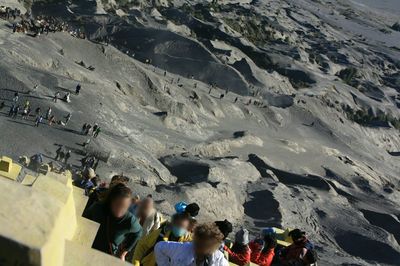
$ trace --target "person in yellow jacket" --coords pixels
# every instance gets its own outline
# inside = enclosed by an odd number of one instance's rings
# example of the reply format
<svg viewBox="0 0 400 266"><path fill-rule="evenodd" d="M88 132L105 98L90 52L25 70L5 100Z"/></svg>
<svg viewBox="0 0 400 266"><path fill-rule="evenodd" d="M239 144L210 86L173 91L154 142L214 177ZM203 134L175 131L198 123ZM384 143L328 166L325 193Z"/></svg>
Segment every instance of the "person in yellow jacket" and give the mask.
<svg viewBox="0 0 400 266"><path fill-rule="evenodd" d="M188 242L192 241L192 235L188 231L190 223L190 216L185 213L179 213L172 216L171 223L165 223L158 229L143 237L138 243L135 249L133 257L133 262L134 266L155 266L156 262L154 254L154 247L158 242L165 241L184 242Z"/></svg>

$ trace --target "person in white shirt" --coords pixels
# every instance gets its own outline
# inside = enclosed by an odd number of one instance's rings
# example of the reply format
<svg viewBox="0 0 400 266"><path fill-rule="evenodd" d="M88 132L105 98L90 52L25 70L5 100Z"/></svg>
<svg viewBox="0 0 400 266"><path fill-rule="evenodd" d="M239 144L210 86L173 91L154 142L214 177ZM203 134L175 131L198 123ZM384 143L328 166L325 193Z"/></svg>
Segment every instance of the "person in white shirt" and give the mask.
<svg viewBox="0 0 400 266"><path fill-rule="evenodd" d="M153 197L148 196L148 197L141 201L137 209L137 211L136 215L139 220L141 225L143 229L143 236L147 236L150 233L160 228L161 225L163 221L162 215L154 208L154 202L152 198Z"/></svg>
<svg viewBox="0 0 400 266"><path fill-rule="evenodd" d="M164 266L228 266L229 264L225 258L223 253L218 249L224 237L217 226L213 223L207 223L196 226L194 233L193 242L180 243L174 242L159 242L154 248L157 264L157 265Z"/></svg>

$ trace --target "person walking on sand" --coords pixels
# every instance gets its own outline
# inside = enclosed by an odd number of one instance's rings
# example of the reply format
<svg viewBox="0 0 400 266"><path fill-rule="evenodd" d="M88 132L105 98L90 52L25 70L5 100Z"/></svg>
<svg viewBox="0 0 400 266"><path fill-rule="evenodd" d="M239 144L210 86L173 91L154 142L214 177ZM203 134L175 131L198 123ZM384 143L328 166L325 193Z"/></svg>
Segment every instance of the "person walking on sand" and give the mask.
<svg viewBox="0 0 400 266"><path fill-rule="evenodd" d="M101 128L99 127L97 127L96 131L95 131L93 136L95 137L93 138L97 138L100 132L101 132Z"/></svg>
<svg viewBox="0 0 400 266"><path fill-rule="evenodd" d="M57 150L56 149L56 154L55 161L57 161L60 157L60 155L63 149L63 147L61 144Z"/></svg>
<svg viewBox="0 0 400 266"><path fill-rule="evenodd" d="M65 155L64 160L65 164L67 164L69 159L70 159L71 155L71 150L68 150L66 154Z"/></svg>
<svg viewBox="0 0 400 266"><path fill-rule="evenodd" d="M53 126L52 125L55 121L55 117L53 114L49 119L48 124L49 122L49 126Z"/></svg>
<svg viewBox="0 0 400 266"><path fill-rule="evenodd" d="M46 119L49 119L51 117L52 109L49 107L46 113Z"/></svg>
<svg viewBox="0 0 400 266"><path fill-rule="evenodd" d="M76 87L75 93L77 94L75 95L79 95L80 94L81 86L79 83Z"/></svg>
<svg viewBox="0 0 400 266"><path fill-rule="evenodd" d="M53 99L53 100L56 104L59 98L60 94L59 92L56 92Z"/></svg>
<svg viewBox="0 0 400 266"><path fill-rule="evenodd" d="M65 119L65 125L67 125L70 120L72 115L70 114L72 113L68 113L66 117L65 116L66 121Z"/></svg>
<svg viewBox="0 0 400 266"><path fill-rule="evenodd" d="M43 121L43 117L42 116L38 116L35 121L35 127L39 127L39 126L42 122Z"/></svg>

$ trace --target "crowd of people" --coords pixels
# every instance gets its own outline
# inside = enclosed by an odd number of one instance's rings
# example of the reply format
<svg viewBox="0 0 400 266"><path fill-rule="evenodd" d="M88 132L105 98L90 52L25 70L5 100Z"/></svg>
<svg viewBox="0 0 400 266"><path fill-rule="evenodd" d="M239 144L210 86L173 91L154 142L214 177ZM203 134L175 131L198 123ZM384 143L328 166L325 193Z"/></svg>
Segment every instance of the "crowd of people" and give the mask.
<svg viewBox="0 0 400 266"><path fill-rule="evenodd" d="M227 220L200 223L197 218L200 212L200 206L196 203L190 203L180 202L175 205L175 212L169 219L165 219L161 212L156 209L154 200L151 194L142 199L139 195L135 195L128 185L130 179L122 175L117 175L112 178L109 184L102 182L95 172L100 159L92 155L88 155L81 159L82 166L79 174L80 178L74 178L75 185L83 188L88 197L88 201L82 216L101 224L91 247L125 261L130 261L136 266L165 266L172 265L215 266L227 266L231 262L240 266L247 265L251 262L261 266L269 266L275 264L298 266L315 264L317 257L314 246L308 239L305 232L298 229L290 231L292 242L289 246L278 245L277 236L273 228L264 228L257 236L250 239L250 232L245 228L240 228L235 232L233 242L229 237L233 232L233 225ZM17 9L0 7L0 17L9 20L13 20L13 32L33 32L35 36L45 33L70 30L68 24L51 17L41 17L33 18L31 14L23 14ZM8 115L14 119L20 117L24 120L29 120L33 116L34 126L38 127L46 121L49 126L56 125L67 126L72 118L72 113L67 113L57 119L51 107L44 109L40 106L33 109L28 99L22 105L19 93L15 92ZM81 130L81 134L95 138L100 134L102 128L97 124L84 123ZM71 149L59 145L54 159L67 165L71 156ZM60 92L55 92L52 102L57 103L60 99L67 103L71 103L71 93L67 92L62 97ZM37 171L42 164L44 159L40 153L31 157ZM221 94L216 85L211 84L208 94L212 94L213 90L217 91L221 100L228 94L227 90ZM75 95L79 95L82 88L79 83L75 89ZM199 96L194 92L190 99L198 100ZM82 144L85 148L90 143L91 137ZM0 102L0 109L5 108L5 102ZM263 106L263 103L254 101L254 105ZM82 37L78 32L70 33ZM250 99L247 104L253 104ZM164 78L168 73L164 71ZM193 89L197 89L196 82ZM236 96L234 102L239 101Z"/></svg>
<svg viewBox="0 0 400 266"><path fill-rule="evenodd" d="M96 249L132 263L136 266L175 265L195 265L222 266L229 265L228 261L238 265L247 265L251 262L261 266L278 265L311 265L316 262L317 257L314 246L307 238L306 233L298 229L292 230L289 234L294 242L286 247L278 245L274 228L264 228L259 235L250 241L250 234L247 229L241 228L234 234L234 241L229 240L229 236L233 231L233 225L227 220L199 223L196 218L200 211L200 206L196 203L187 204L181 201L175 205L175 212L170 219L164 219L163 215L156 209L152 195L148 195L142 200L139 195L133 196L133 191L128 187L129 177L117 175L111 179L110 185L97 181L97 187L91 183L89 192L87 188L89 178L79 184L87 190L89 198L83 216L99 223L100 227L92 247Z"/></svg>
<svg viewBox="0 0 400 266"><path fill-rule="evenodd" d="M29 12L23 13L19 9L2 6L0 6L0 18L7 20L12 22L12 28L14 33L17 32L28 33L35 37L41 34L45 34L57 32L69 32L72 36L84 39L86 37L84 32L76 29L63 20L56 18L52 16L45 16L43 15L35 17Z"/></svg>

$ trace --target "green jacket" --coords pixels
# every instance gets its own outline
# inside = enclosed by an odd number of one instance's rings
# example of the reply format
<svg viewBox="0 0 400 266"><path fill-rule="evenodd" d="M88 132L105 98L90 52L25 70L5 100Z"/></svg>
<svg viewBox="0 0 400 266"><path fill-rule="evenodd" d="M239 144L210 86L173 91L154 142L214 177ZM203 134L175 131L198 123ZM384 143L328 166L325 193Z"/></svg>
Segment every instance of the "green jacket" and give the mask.
<svg viewBox="0 0 400 266"><path fill-rule="evenodd" d="M136 244L141 237L142 233L142 229L136 217L129 212L121 219L115 219L109 212L108 208L102 203L95 203L86 211L86 218L90 219L100 224L100 227L93 243L92 248L96 249L109 254L117 255L119 250L130 251L134 248Z"/></svg>

